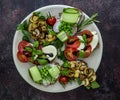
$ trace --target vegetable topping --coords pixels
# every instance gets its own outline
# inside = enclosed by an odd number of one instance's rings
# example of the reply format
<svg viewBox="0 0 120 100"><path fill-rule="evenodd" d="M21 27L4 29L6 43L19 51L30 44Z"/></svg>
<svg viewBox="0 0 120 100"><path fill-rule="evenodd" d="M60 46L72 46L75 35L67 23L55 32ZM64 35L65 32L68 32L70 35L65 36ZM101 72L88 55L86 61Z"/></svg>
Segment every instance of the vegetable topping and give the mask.
<svg viewBox="0 0 120 100"><path fill-rule="evenodd" d="M26 20L22 23L18 25L17 30L21 30L23 34L22 41L19 42L17 55L18 60L24 63L28 63L29 62L35 65L36 66L33 66L28 69L31 79L38 84L47 85L55 84L57 81L65 87L68 83L73 81L77 81L79 85L83 85L88 89L92 88L93 89L100 87L100 86L96 81L96 76L95 72L93 68L88 67L87 63L83 61L85 58L90 57L90 55L97 46L99 41L98 36L96 31L92 31L85 29L86 26L91 24L94 22L99 22L95 19L98 15L97 13L92 16L91 17L86 19L84 15L81 10L74 8L64 8L60 16L60 18L56 18L56 16L51 15L50 11L46 16L40 12L34 12L27 22L27 20Z"/></svg>

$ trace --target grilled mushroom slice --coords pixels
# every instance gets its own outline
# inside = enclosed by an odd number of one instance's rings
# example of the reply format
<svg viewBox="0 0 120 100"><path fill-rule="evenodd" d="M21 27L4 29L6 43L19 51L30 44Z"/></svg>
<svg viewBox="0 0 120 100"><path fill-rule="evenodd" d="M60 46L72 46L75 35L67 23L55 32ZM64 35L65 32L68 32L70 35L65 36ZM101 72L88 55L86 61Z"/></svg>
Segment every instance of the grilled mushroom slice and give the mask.
<svg viewBox="0 0 120 100"><path fill-rule="evenodd" d="M48 34L46 37L46 41L47 41L51 42L55 40L56 37L54 35Z"/></svg>
<svg viewBox="0 0 120 100"><path fill-rule="evenodd" d="M84 86L88 86L90 82L89 82L88 78L87 78L83 80L83 84Z"/></svg>
<svg viewBox="0 0 120 100"><path fill-rule="evenodd" d="M28 27L28 31L31 32L32 32L33 29L32 24L31 22Z"/></svg>
<svg viewBox="0 0 120 100"><path fill-rule="evenodd" d="M96 75L94 73L89 79L90 82L92 82L96 80Z"/></svg>
<svg viewBox="0 0 120 100"><path fill-rule="evenodd" d="M37 23L39 18L40 17L34 15L30 17L30 22L33 23Z"/></svg>
<svg viewBox="0 0 120 100"><path fill-rule="evenodd" d="M80 77L79 76L80 71L78 70L76 70L74 76L76 78Z"/></svg>
<svg viewBox="0 0 120 100"><path fill-rule="evenodd" d="M74 68L76 65L76 61L71 61L70 64L71 68Z"/></svg>
<svg viewBox="0 0 120 100"><path fill-rule="evenodd" d="M91 68L88 69L89 72L88 77L90 77L94 74L94 70Z"/></svg>

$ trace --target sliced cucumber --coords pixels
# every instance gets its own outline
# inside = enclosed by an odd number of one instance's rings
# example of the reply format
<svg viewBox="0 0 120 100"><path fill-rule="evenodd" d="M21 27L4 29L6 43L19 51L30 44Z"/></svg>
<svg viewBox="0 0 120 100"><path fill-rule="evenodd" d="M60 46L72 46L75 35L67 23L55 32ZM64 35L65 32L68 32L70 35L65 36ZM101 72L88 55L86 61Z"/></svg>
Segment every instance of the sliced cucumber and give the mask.
<svg viewBox="0 0 120 100"><path fill-rule="evenodd" d="M60 73L60 71L58 67L56 66L51 67L49 70L48 70L50 75L54 78L57 79Z"/></svg>
<svg viewBox="0 0 120 100"><path fill-rule="evenodd" d="M78 9L74 8L65 8L64 7L63 12L70 13L74 14L79 13Z"/></svg>
<svg viewBox="0 0 120 100"><path fill-rule="evenodd" d="M68 38L68 36L67 36L65 31L62 31L58 33L57 36L60 41L65 42Z"/></svg>
<svg viewBox="0 0 120 100"><path fill-rule="evenodd" d="M42 79L41 75L37 66L32 66L34 67L29 68L29 72L31 77L32 77L33 81L37 83L41 83Z"/></svg>
<svg viewBox="0 0 120 100"><path fill-rule="evenodd" d="M72 23L77 23L77 22L79 18L80 14L79 10L78 10L74 8L67 8L63 9L63 12L61 16L61 20L65 22Z"/></svg>

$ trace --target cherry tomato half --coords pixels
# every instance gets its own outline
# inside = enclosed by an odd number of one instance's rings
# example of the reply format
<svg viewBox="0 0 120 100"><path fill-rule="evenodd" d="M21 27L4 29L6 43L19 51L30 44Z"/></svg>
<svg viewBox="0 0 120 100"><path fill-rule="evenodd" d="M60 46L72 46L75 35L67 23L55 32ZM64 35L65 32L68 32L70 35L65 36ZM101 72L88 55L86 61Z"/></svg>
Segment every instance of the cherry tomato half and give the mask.
<svg viewBox="0 0 120 100"><path fill-rule="evenodd" d="M74 48L66 48L64 51L64 56L65 56L67 60L72 61L72 60L76 60L78 55L78 50Z"/></svg>
<svg viewBox="0 0 120 100"><path fill-rule="evenodd" d="M69 37L66 43L66 47L74 48L78 48L80 46L80 42L78 37L76 36L69 36Z"/></svg>
<svg viewBox="0 0 120 100"><path fill-rule="evenodd" d="M67 84L68 82L68 78L65 76L60 76L59 78L59 82L62 84Z"/></svg>
<svg viewBox="0 0 120 100"><path fill-rule="evenodd" d="M48 17L46 21L48 25L53 26L55 24L56 20L56 18L54 17Z"/></svg>
<svg viewBox="0 0 120 100"><path fill-rule="evenodd" d="M84 30L80 32L80 35L84 35L85 34L87 38L89 44L91 42L93 38L93 34L88 30Z"/></svg>
<svg viewBox="0 0 120 100"><path fill-rule="evenodd" d="M86 59L89 55L90 56L92 48L89 44L88 47L87 45L84 51L85 51L85 57Z"/></svg>
<svg viewBox="0 0 120 100"><path fill-rule="evenodd" d="M18 51L17 53L17 57L19 60L20 61L24 63L29 62L30 61L30 57L26 57L22 52Z"/></svg>
<svg viewBox="0 0 120 100"><path fill-rule="evenodd" d="M29 42L22 40L24 41L19 42L18 47L18 51L22 53L24 52L22 51L24 51L26 46L32 46Z"/></svg>

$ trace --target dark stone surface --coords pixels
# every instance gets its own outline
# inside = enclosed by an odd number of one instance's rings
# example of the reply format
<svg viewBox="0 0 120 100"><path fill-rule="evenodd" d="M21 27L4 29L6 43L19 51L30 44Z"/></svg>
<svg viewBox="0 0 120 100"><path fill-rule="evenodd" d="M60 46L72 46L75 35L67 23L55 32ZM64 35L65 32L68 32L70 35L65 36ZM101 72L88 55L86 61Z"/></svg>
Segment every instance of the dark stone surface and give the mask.
<svg viewBox="0 0 120 100"><path fill-rule="evenodd" d="M120 49L120 38L119 40L120 32L120 0L0 0L0 100L120 100L120 53L119 55ZM52 4L64 4L69 5L80 8L87 14L90 16L94 13L92 12L98 12L99 14L98 20L102 21L101 22L100 24L97 24L98 28L100 29L103 40L104 46L104 50L102 59L101 63L97 72L98 79L97 79L101 86L99 89L93 90L86 90L85 88L81 87L71 91L63 93L55 94L48 93L40 91L32 87L25 82L22 78L17 71L13 61L12 54L12 44L15 31L17 26L22 20L24 18L31 12L34 10L43 6L49 5Z"/></svg>

